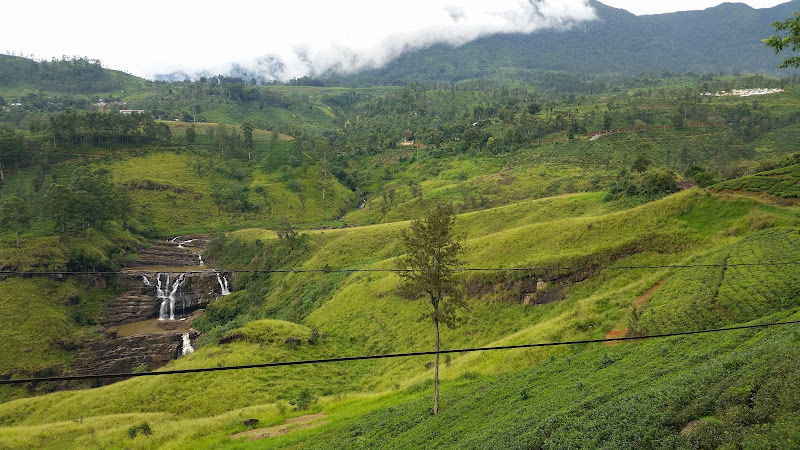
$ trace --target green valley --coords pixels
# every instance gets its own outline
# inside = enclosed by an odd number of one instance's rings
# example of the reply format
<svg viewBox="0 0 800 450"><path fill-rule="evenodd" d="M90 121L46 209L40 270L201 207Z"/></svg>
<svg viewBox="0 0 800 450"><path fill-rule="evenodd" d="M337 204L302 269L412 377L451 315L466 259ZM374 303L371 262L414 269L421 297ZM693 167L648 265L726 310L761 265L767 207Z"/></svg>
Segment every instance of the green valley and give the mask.
<svg viewBox="0 0 800 450"><path fill-rule="evenodd" d="M799 191L800 175L800 85L797 78L756 75L623 73L577 76L563 72L500 68L487 75L377 85L364 80L405 72L402 66L354 76L265 82L220 75L181 81L152 81L104 68L98 61L76 57L44 62L0 54L0 448L795 448L800 445L800 370ZM397 266L408 250L400 233L439 204L453 205L455 234L462 249L453 292L466 302L458 328L441 327L440 412L432 415L433 354L224 370L236 366L429 352L436 346L428 298L410 291ZM487 351L478 348L623 338L632 339ZM768 326L668 337L653 336L751 325ZM770 93L742 97L733 89L763 89Z"/></svg>

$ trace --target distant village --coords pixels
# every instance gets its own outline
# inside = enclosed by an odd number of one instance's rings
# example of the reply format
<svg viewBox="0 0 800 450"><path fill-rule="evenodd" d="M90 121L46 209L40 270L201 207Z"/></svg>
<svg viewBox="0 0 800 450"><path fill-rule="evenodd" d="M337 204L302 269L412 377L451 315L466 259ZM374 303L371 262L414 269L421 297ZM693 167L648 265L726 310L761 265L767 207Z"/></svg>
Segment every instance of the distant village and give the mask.
<svg viewBox="0 0 800 450"><path fill-rule="evenodd" d="M734 89L730 91L722 91L714 93L706 92L702 95L707 96L714 96L718 97L727 96L734 96L745 97L757 95L765 95L786 92L782 89L776 88L754 88L752 89Z"/></svg>

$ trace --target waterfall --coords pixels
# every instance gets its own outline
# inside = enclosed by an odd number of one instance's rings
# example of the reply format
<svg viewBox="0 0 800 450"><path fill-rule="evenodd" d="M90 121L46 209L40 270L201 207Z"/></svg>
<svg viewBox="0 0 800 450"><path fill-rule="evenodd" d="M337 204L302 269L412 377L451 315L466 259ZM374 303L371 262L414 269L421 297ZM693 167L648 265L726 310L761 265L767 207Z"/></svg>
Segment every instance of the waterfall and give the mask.
<svg viewBox="0 0 800 450"><path fill-rule="evenodd" d="M159 320L164 320L168 319L172 320L176 319L174 314L175 308L176 296L180 287L185 283L185 274L180 274L175 280L171 287L170 284L170 276L166 273L159 273L157 276L157 282L156 297L162 300L160 308ZM164 280L163 285L162 284L162 279Z"/></svg>
<svg viewBox="0 0 800 450"><path fill-rule="evenodd" d="M185 274L181 274L180 276L176 278L174 285L173 283L173 288L169 295L170 305L170 312L169 319L174 321L174 315L175 303L176 299L175 297L179 289L183 284L185 278Z"/></svg>
<svg viewBox="0 0 800 450"><path fill-rule="evenodd" d="M199 265L203 265L204 263L203 259L202 258L202 254L200 253L198 253L199 261Z"/></svg>
<svg viewBox="0 0 800 450"><path fill-rule="evenodd" d="M186 355L194 352L194 349L191 343L189 333L184 333L182 336L182 355Z"/></svg>
<svg viewBox="0 0 800 450"><path fill-rule="evenodd" d="M178 242L178 248L184 248L183 246L186 244L188 244L196 240L197 239L188 239L190 240L186 240Z"/></svg>
<svg viewBox="0 0 800 450"><path fill-rule="evenodd" d="M169 280L170 282L169 274L162 273L158 273L156 278L157 282L156 294L157 298L162 299L159 316L159 320L166 320L168 316L167 314L168 304L169 299L165 292L169 289ZM165 279L165 289L162 289L162 274Z"/></svg>
<svg viewBox="0 0 800 450"><path fill-rule="evenodd" d="M149 280L146 276L147 275L142 274L141 276L144 284L146 286L151 286L151 284Z"/></svg>
<svg viewBox="0 0 800 450"><path fill-rule="evenodd" d="M219 273L216 273L217 277L221 290L221 296L225 296L230 294L230 291L227 279L223 276L221 278Z"/></svg>

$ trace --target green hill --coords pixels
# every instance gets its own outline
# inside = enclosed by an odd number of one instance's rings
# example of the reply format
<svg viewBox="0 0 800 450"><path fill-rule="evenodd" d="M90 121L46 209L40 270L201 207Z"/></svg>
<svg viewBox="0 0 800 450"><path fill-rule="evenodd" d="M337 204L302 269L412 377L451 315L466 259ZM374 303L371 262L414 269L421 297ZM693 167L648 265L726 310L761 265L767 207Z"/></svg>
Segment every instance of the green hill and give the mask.
<svg viewBox="0 0 800 450"><path fill-rule="evenodd" d="M583 78L547 72L541 80L499 77L462 82L343 88L292 84L255 85L220 76L189 82L154 83L107 70L91 60L36 62L0 57L0 93L7 103L0 113L0 204L26 205L18 249L14 227L0 219L0 266L3 270L105 272L127 267L156 240L180 234L208 234L211 239L202 256L209 266L232 273L233 293L213 300L191 325L200 332L195 352L171 361L166 369L189 369L433 349L432 324L420 320L428 304L409 296L393 268L404 250L399 232L437 202L451 202L459 213L455 230L463 237L465 272L457 275L470 307L460 328L442 330L443 348L492 346L654 334L796 318L799 304L794 264L754 265L795 261L800 220L794 201L798 174L796 136L800 91L795 81L762 76L679 75ZM442 365L443 414L430 417L431 356L135 378L98 388L44 393L67 385L34 384L0 388L0 447L89 448L464 446L512 447L749 447L764 439L786 448L797 441L797 402L787 394L796 382L796 326L671 340L448 354ZM102 276L19 276L0 274L0 379L55 375L72 370L78 350L94 338L113 339L115 329L102 329L104 305L121 289ZM736 87L781 87L785 91L754 98L702 95ZM248 430L244 420L257 418L264 434L290 432L250 443L230 435ZM705 12L734 18L754 10L725 5ZM630 15L607 8L603 17L624 23ZM671 47L667 42L614 43L618 46ZM711 187L679 191L677 180ZM146 114L120 115L121 102Z"/></svg>
<svg viewBox="0 0 800 450"><path fill-rule="evenodd" d="M454 355L443 370L446 412L464 421L442 433L434 431L445 415L427 420L430 371L425 357L355 363L134 379L87 391L62 392L0 404L0 441L13 446L58 446L67 440L78 446L230 445L228 434L243 430L242 419L255 416L266 426L303 413L290 408L307 391L321 400L309 410L324 412L330 419L320 428L290 434L287 440L260 441L253 445L327 445L319 432L342 445L368 445L374 439L392 439L386 444L401 447L427 441L469 446L491 434L498 444L543 442L609 445L627 439L657 445L708 440L715 433L729 432L721 442L742 443L763 435L791 442L796 404L780 393L793 382L790 376L774 376L799 355L784 344L796 338L792 328L666 342L632 343L616 347L592 346ZM561 270L464 275L463 281L471 291L469 321L460 328L442 331L445 348L602 338L620 322L629 322L637 297L662 280L667 280L640 315L646 330L677 331L703 326L778 320L795 315L798 307L790 266L777 270L769 266L731 267L719 278L718 269L612 269L616 266L706 264L726 254L731 263L779 256L797 246L797 211L741 198L720 197L689 191L631 209L615 211L595 193L525 202L459 216L458 227L465 235L465 264L469 267L568 267L598 265L611 268L584 274ZM418 350L432 347L430 325L417 320L425 305L402 297L397 276L391 272L344 273L304 272L238 276L237 292L210 305L201 325L205 332L204 343L195 353L169 364L174 369ZM228 268L392 268L392 258L402 252L397 236L403 222L356 228L307 232L295 250L267 231L241 230L209 246ZM543 278L556 301L537 306L524 304L522 285L528 277ZM130 440L125 431L145 420L155 433ZM282 336L304 337L317 332L318 343L287 346ZM754 282L765 289L745 303L739 293ZM716 301L727 311L709 318ZM719 286L717 295L691 286ZM617 420L633 407L639 413L624 421ZM757 347L759 360L743 359ZM750 392L759 392L755 403L746 403ZM216 343L223 336L235 336L230 343ZM692 433L680 431L696 419Z"/></svg>
<svg viewBox="0 0 800 450"><path fill-rule="evenodd" d="M723 190L742 191L750 193L762 193L786 199L797 198L800 193L800 165L796 164L780 168L723 182L712 186L713 190Z"/></svg>
<svg viewBox="0 0 800 450"><path fill-rule="evenodd" d="M77 94L114 93L143 87L145 81L137 77L118 71L111 70L103 67L100 61L83 58L77 58L37 62L26 58L7 55L0 55L0 93L6 95L13 89L22 89L39 90L50 93Z"/></svg>

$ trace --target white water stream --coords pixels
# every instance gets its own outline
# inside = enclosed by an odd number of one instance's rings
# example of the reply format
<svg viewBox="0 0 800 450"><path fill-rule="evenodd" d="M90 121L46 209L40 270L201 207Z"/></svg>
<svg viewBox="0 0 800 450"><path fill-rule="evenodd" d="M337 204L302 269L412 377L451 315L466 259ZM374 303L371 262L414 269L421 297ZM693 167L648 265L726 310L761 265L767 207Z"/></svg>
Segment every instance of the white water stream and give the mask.
<svg viewBox="0 0 800 450"><path fill-rule="evenodd" d="M219 273L217 273L217 277L221 290L221 295L224 296L229 295L230 293L229 285L227 279L223 276L221 277Z"/></svg>
<svg viewBox="0 0 800 450"><path fill-rule="evenodd" d="M191 343L189 333L184 333L182 336L182 355L186 355L194 352L194 349Z"/></svg>
<svg viewBox="0 0 800 450"><path fill-rule="evenodd" d="M167 273L158 273L157 278L157 282L156 297L162 300L160 308L159 320L175 320L175 309L176 297L185 281L185 274L181 274L175 278L174 282L170 285L170 275Z"/></svg>

